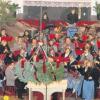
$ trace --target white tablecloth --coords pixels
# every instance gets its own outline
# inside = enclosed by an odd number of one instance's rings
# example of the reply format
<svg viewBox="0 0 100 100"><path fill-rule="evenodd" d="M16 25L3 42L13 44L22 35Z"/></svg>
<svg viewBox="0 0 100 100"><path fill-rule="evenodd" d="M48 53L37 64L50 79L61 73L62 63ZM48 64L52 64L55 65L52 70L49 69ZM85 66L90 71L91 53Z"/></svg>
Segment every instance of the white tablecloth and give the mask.
<svg viewBox="0 0 100 100"><path fill-rule="evenodd" d="M32 100L32 91L41 92L43 94L44 98L44 100L51 100L51 95L56 92L62 92L63 94L63 99L61 100L65 100L65 92L67 88L67 80L62 80L60 81L55 81L51 83L46 85L47 84L39 83L41 84L36 84L32 82L28 82L27 86L26 86L29 90L29 100Z"/></svg>

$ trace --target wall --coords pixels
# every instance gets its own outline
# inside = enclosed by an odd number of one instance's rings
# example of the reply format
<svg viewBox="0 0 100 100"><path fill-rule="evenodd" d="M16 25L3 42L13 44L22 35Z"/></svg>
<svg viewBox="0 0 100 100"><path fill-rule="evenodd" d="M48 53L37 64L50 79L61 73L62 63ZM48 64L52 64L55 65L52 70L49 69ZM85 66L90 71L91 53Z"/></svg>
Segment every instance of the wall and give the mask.
<svg viewBox="0 0 100 100"><path fill-rule="evenodd" d="M18 4L19 4L19 5L21 8L20 12L23 13L23 1L25 0L9 0ZM96 15L95 11L93 10L93 6L95 6L95 3L96 1L100 3L100 0L92 0L92 10L91 11L92 15Z"/></svg>
<svg viewBox="0 0 100 100"><path fill-rule="evenodd" d="M25 0L9 0L15 3L20 4L18 5L22 8L16 12L18 13L23 13L24 9L23 11L23 1ZM93 6L95 6L95 2L98 1L96 2L100 3L100 0L96 0L92 0L92 5L91 14L92 16L96 16L96 12L94 10Z"/></svg>

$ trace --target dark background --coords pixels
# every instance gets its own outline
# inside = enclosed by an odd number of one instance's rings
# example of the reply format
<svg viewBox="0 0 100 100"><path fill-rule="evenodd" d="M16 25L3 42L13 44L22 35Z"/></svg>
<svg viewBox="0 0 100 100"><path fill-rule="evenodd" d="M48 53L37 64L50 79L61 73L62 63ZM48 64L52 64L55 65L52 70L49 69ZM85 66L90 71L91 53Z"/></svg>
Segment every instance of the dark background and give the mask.
<svg viewBox="0 0 100 100"><path fill-rule="evenodd" d="M50 20L63 20L67 21L67 14L69 14L73 8L69 8L55 7L43 7L43 13L46 12L47 12L49 19ZM36 18L39 19L40 17L40 7L26 6L24 6L24 18L27 19L32 19ZM83 7L85 8L81 8L82 14L81 12L82 16L81 14L82 18L80 19L85 20L90 20L91 14L90 16L91 12L91 8L89 8ZM78 8L74 8L76 11L78 14Z"/></svg>

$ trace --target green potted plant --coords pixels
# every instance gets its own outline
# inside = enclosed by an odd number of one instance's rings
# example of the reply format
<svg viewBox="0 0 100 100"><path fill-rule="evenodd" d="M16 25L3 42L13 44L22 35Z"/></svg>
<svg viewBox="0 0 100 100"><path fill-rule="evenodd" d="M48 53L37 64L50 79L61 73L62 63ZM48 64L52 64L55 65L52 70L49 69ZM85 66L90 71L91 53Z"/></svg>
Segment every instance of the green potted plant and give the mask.
<svg viewBox="0 0 100 100"><path fill-rule="evenodd" d="M100 20L100 3L97 3L96 1L95 6L94 8L97 14L97 19Z"/></svg>

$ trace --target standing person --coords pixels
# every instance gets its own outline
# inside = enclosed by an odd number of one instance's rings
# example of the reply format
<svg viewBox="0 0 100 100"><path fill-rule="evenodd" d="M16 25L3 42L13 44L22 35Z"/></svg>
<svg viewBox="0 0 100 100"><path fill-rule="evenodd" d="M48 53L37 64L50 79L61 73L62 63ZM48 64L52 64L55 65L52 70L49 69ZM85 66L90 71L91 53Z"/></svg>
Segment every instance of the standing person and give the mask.
<svg viewBox="0 0 100 100"><path fill-rule="evenodd" d="M46 23L48 23L49 20L47 12L46 11L43 15L42 21Z"/></svg>
<svg viewBox="0 0 100 100"><path fill-rule="evenodd" d="M14 67L14 63L11 61L10 61L8 66L5 71L6 81L6 85L9 86L14 86L16 77L15 78Z"/></svg>
<svg viewBox="0 0 100 100"><path fill-rule="evenodd" d="M17 77L15 81L15 85L17 90L18 98L22 100L24 98L22 96L25 91L24 88L26 84L25 80L26 82L23 72L24 74L24 65L26 61L27 60L23 58L21 59L16 63L15 68L15 73L16 77Z"/></svg>
<svg viewBox="0 0 100 100"><path fill-rule="evenodd" d="M93 63L91 61L87 60L84 72L84 77L82 91L82 98L85 100L94 100L94 96L95 92L94 94L95 90L95 85L93 77Z"/></svg>
<svg viewBox="0 0 100 100"><path fill-rule="evenodd" d="M33 75L34 71L34 68L33 70L32 66L28 60L24 57L23 57L16 63L15 68L15 73L16 77L17 77L15 81L15 85L17 89L18 98L22 100L23 98L24 100L23 95L25 92L26 94L25 85L26 85L28 81L34 81Z"/></svg>
<svg viewBox="0 0 100 100"><path fill-rule="evenodd" d="M5 77L4 70L0 68L0 88L2 92L3 95L4 92L4 85Z"/></svg>
<svg viewBox="0 0 100 100"><path fill-rule="evenodd" d="M95 83L95 98L97 95L97 89L99 86L100 73L100 48L95 59L95 66L93 71L94 75L93 76Z"/></svg>
<svg viewBox="0 0 100 100"><path fill-rule="evenodd" d="M6 85L5 90L8 91L9 89L9 92L14 93L13 88L14 90L15 82L16 77L14 71L15 73L14 68L15 70L15 66L12 60L8 62L10 63L7 64L9 64L5 71L6 81Z"/></svg>
<svg viewBox="0 0 100 100"><path fill-rule="evenodd" d="M84 52L81 57L81 61L84 61L86 59L93 61L93 57L90 52L90 50L86 49L85 48Z"/></svg>
<svg viewBox="0 0 100 100"><path fill-rule="evenodd" d="M69 22L69 24L75 24L78 20L78 13L77 15L74 8L71 12L71 13L68 14L67 18Z"/></svg>
<svg viewBox="0 0 100 100"><path fill-rule="evenodd" d="M25 30L23 37L23 38L25 45L26 50L28 53L29 54L31 47L31 41L32 37L31 39L31 34L30 30Z"/></svg>

